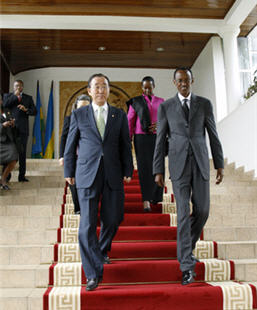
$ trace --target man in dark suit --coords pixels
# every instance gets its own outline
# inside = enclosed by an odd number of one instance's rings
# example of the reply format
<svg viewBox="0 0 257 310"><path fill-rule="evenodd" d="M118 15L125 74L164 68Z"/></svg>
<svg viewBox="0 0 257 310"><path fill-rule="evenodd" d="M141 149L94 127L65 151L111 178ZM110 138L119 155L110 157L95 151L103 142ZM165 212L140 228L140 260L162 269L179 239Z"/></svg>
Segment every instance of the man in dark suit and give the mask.
<svg viewBox="0 0 257 310"><path fill-rule="evenodd" d="M176 202L177 210L177 254L182 274L182 284L185 285L193 282L195 277L194 268L197 261L192 252L208 218L210 201L209 186L209 159L205 134L207 129L215 169L217 169L216 184L222 183L224 163L222 147L217 134L212 105L208 99L194 95L191 91L191 86L193 82L193 78L191 70L186 68L177 68L174 74L174 83L178 90L178 94L160 105L158 111L157 136L153 166L153 171L156 183L160 186L164 187L164 174L165 140L167 135L169 142L169 149L168 153L169 161L169 170ZM191 217L189 204L191 199L192 205L192 212Z"/></svg>
<svg viewBox="0 0 257 310"><path fill-rule="evenodd" d="M64 122L60 141L59 162L59 163L62 167L64 163L64 152L70 125L70 115L64 118ZM76 214L80 214L80 209L77 192L76 186L74 183L73 185L69 184L69 186L71 193L74 206L74 213ZM75 102L72 107L72 111L73 111L83 106L90 104L90 97L84 94L78 96Z"/></svg>
<svg viewBox="0 0 257 310"><path fill-rule="evenodd" d="M92 99L91 104L73 112L71 116L70 128L65 148L64 159L64 176L69 184L76 182L77 191L81 210L81 215L79 231L79 240L80 250L83 268L87 278L87 291L95 289L102 280L103 274L103 263L110 263L107 253L111 248L111 244L119 225L123 219L124 209L124 194L123 181L130 182L133 171L133 166L127 118L125 112L111 106L107 102L110 90L110 86L109 79L102 74L96 74L91 76L88 82L88 92ZM98 209L98 204L101 199L101 209L100 213L101 221L101 229L99 241L96 234Z"/></svg>
<svg viewBox="0 0 257 310"><path fill-rule="evenodd" d="M23 89L24 85L22 80L17 80L14 82L13 93L5 94L3 99L4 103L3 104L4 108L9 109L11 113L15 120L15 125L17 129L17 137L19 145L18 149L19 153L19 171L18 182L28 182L28 178L25 178L26 170L26 152L27 144L29 133L29 116L35 116L37 112L36 108L33 101L32 97L24 93L23 94Z"/></svg>

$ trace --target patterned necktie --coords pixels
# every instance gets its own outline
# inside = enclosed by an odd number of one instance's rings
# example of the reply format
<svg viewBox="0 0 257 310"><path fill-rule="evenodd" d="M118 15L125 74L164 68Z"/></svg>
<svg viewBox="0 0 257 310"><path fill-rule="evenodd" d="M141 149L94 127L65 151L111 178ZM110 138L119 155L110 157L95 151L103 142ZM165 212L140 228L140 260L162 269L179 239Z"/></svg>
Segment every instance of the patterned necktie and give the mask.
<svg viewBox="0 0 257 310"><path fill-rule="evenodd" d="M182 107L184 111L187 122L188 122L189 118L189 108L187 103L188 99L183 99L183 102Z"/></svg>
<svg viewBox="0 0 257 310"><path fill-rule="evenodd" d="M102 138L103 140L105 128L105 123L103 115L103 109L104 111L103 107L99 107L98 110L98 115L96 123L97 123L97 127Z"/></svg>

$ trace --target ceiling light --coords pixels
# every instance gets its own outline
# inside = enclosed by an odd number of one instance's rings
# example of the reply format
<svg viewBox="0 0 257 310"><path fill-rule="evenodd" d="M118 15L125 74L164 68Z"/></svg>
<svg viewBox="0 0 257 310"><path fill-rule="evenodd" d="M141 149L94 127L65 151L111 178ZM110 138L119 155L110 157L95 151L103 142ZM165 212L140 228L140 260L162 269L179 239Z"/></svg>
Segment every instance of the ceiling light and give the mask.
<svg viewBox="0 0 257 310"><path fill-rule="evenodd" d="M99 52L100 51L102 51L106 50L106 47L105 46L102 46L98 47Z"/></svg>
<svg viewBox="0 0 257 310"><path fill-rule="evenodd" d="M45 50L49 50L50 48L51 47L46 45L41 47Z"/></svg>
<svg viewBox="0 0 257 310"><path fill-rule="evenodd" d="M156 48L156 51L159 52L163 52L164 50L164 48L163 47L160 47Z"/></svg>

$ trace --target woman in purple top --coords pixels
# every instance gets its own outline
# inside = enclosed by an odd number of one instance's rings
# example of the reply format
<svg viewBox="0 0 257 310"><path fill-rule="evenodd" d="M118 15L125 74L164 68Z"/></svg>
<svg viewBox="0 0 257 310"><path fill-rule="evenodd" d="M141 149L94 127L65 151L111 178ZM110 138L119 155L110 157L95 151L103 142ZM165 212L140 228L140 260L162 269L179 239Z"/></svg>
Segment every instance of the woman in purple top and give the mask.
<svg viewBox="0 0 257 310"><path fill-rule="evenodd" d="M130 99L127 103L129 107L128 114L128 121L131 140L134 136L134 143L138 168L138 172L141 189L143 203L145 212L151 212L150 202L154 204L162 200L163 196L163 188L156 185L152 171L153 158L156 136L157 111L159 106L165 99L154 96L153 91L155 84L154 79L149 76L143 78L142 85L143 94L139 96Z"/></svg>

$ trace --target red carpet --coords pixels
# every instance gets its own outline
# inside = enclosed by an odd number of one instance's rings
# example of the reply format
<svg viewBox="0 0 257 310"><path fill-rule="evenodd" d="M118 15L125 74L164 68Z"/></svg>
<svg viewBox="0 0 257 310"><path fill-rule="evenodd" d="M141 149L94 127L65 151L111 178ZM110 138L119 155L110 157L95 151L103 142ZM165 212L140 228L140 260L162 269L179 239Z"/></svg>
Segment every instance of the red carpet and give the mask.
<svg viewBox="0 0 257 310"><path fill-rule="evenodd" d="M104 276L102 284L93 292L85 292L86 279L80 262L79 249L77 241L78 223L78 216L65 214L66 194L64 198L60 218L60 227L58 231L58 242L54 247L54 263L49 269L49 287L43 297L44 305L43 310L180 310L225 310L246 309L233 306L233 297L241 294L241 286L233 282L234 276L234 262L214 260L217 255L217 244L213 242L200 243L199 247L201 255L211 255L212 260L203 260L197 264L195 270L197 274L196 282L187 286L180 285L181 274L176 256L176 227L170 227L170 214L162 214L162 204L152 205L153 213L143 213L143 209L137 172L135 172L133 181L125 187L125 216L113 243L111 252L109 253L112 263L104 266ZM226 285L233 292L228 297L224 297L224 288L222 284L213 285L212 281L225 281ZM256 289L252 286L247 286L251 293L252 299L250 308L257 307L256 296ZM224 308L225 303L231 305L229 308ZM220 274L220 269L224 269L224 275ZM211 247L213 251L208 252ZM225 275L226 279L221 279Z"/></svg>

